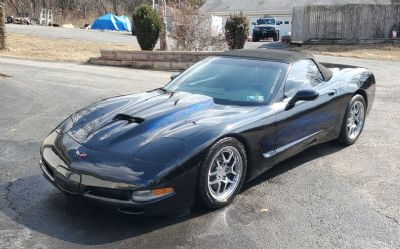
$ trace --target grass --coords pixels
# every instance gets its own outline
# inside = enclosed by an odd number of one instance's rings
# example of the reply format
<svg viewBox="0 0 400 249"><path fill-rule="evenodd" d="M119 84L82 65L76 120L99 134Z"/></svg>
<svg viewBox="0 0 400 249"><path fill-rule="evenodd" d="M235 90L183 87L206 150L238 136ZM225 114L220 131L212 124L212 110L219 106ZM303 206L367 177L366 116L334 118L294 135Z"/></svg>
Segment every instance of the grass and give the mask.
<svg viewBox="0 0 400 249"><path fill-rule="evenodd" d="M138 50L140 50L139 46L130 45L119 45L104 43L81 41L63 39L55 40L12 33L8 33L7 42L8 49L4 51L0 51L0 56L20 58L59 61L86 62L92 57L100 57L100 49ZM309 52L313 54L317 54L347 57L400 61L400 45L321 45L303 46L295 49L302 51Z"/></svg>
<svg viewBox="0 0 400 249"><path fill-rule="evenodd" d="M88 61L89 58L94 57L100 57L100 49L111 49L134 50L138 50L139 48L134 46L109 44L110 43L102 43L81 41L62 39L56 40L40 38L40 37L29 36L20 34L8 33L7 36L7 49L3 51L0 51L0 56L19 58L45 60L60 61L83 62Z"/></svg>
<svg viewBox="0 0 400 249"><path fill-rule="evenodd" d="M371 59L390 60L396 61L400 61L400 44L370 44L364 45L306 45L295 49L315 54L330 55L344 57L350 57Z"/></svg>

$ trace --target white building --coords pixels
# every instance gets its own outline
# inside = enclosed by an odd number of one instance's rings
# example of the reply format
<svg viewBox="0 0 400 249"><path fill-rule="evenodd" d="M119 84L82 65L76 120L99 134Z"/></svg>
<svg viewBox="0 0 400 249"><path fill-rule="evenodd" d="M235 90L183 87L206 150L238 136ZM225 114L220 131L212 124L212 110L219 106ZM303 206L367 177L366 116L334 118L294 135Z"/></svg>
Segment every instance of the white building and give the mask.
<svg viewBox="0 0 400 249"><path fill-rule="evenodd" d="M202 6L201 11L204 13L210 14L211 16L215 16L222 17L223 25L224 25L228 16L232 13L238 13L241 11L249 18L250 32L250 36L254 27L252 24L262 17L274 17L283 23L279 27L281 35L287 35L291 31L292 23L292 13L295 0L257 0L259 1L251 0L206 0L206 3Z"/></svg>

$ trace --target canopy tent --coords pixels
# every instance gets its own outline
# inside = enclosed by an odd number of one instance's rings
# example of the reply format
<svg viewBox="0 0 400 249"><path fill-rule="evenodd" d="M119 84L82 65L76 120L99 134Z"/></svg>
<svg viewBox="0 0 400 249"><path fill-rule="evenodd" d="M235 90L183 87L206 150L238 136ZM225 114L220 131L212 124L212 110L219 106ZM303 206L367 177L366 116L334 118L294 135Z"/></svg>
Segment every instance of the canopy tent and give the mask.
<svg viewBox="0 0 400 249"><path fill-rule="evenodd" d="M105 30L124 31L131 31L131 22L129 18L125 16L116 16L110 13L107 14L102 16L95 20L91 27L91 29L100 30Z"/></svg>
<svg viewBox="0 0 400 249"><path fill-rule="evenodd" d="M120 22L117 22L117 27L118 25L119 30L130 31L132 30L132 27L130 19L126 16L122 15L123 16L117 16L119 17L116 16L114 17L120 20ZM122 26L119 25L122 24Z"/></svg>

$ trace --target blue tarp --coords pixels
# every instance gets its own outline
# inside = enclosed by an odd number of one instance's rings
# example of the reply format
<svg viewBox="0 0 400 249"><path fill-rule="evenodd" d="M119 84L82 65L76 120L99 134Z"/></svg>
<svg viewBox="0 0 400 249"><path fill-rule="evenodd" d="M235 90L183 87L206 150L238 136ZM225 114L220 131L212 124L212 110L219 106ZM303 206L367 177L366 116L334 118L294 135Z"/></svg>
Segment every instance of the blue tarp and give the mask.
<svg viewBox="0 0 400 249"><path fill-rule="evenodd" d="M107 14L102 16L95 20L90 29L103 30L124 31L131 31L131 23L128 17L124 16L120 16L118 17L110 13Z"/></svg>

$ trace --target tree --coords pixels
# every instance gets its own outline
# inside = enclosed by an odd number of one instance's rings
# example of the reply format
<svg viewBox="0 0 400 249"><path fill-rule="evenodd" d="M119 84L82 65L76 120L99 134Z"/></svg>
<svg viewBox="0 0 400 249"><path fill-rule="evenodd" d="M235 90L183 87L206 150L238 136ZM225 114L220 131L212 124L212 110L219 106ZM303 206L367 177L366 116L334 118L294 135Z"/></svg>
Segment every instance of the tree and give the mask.
<svg viewBox="0 0 400 249"><path fill-rule="evenodd" d="M199 50L207 50L212 49L221 50L226 48L223 32L217 30L213 30L211 23L210 17L199 12L199 7L196 5L192 5L188 3L180 6L180 9L172 12L172 26L170 29L169 36L173 39L177 49L180 50L190 51Z"/></svg>
<svg viewBox="0 0 400 249"><path fill-rule="evenodd" d="M135 27L138 42L142 50L153 50L159 38L160 34L163 29L163 22L161 18L151 6L145 4L138 7L133 14L133 20Z"/></svg>
<svg viewBox="0 0 400 249"><path fill-rule="evenodd" d="M246 40L247 42L249 31L249 25L248 18L241 12L238 14L230 14L229 18L227 20L225 27L225 34L226 40L228 44L229 49L233 50L234 49L241 49L244 47Z"/></svg>

